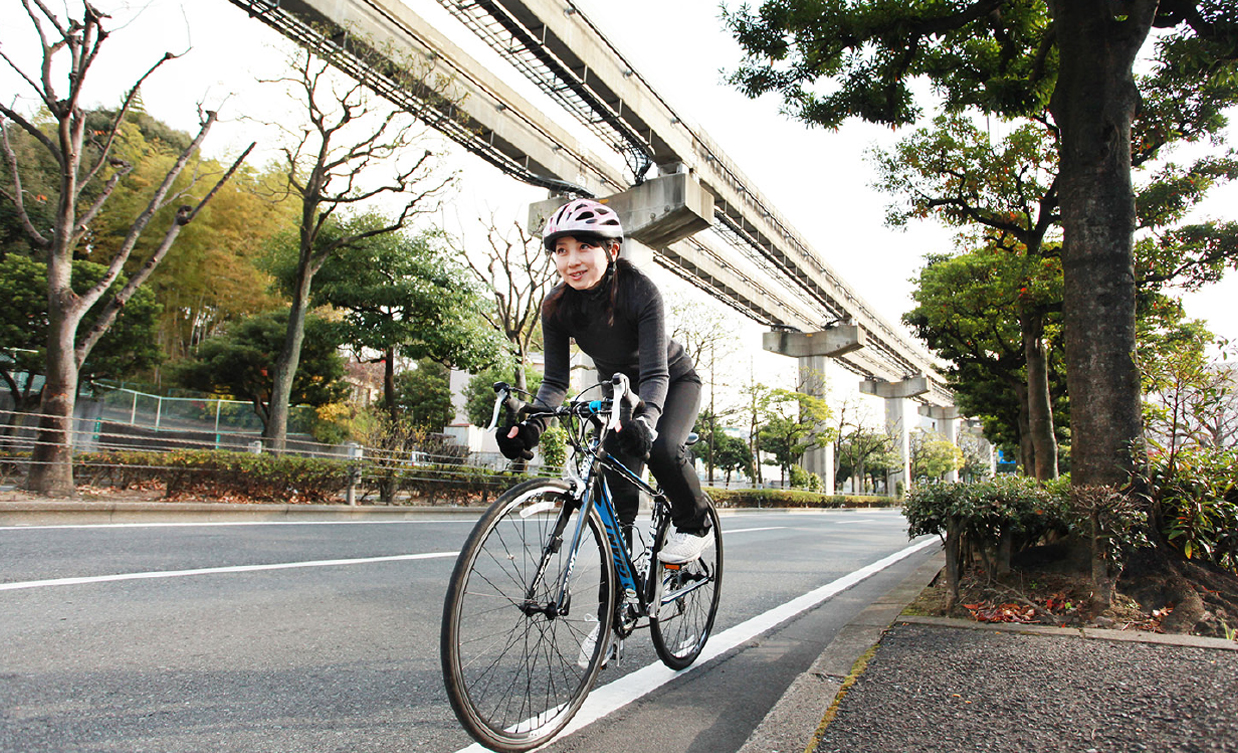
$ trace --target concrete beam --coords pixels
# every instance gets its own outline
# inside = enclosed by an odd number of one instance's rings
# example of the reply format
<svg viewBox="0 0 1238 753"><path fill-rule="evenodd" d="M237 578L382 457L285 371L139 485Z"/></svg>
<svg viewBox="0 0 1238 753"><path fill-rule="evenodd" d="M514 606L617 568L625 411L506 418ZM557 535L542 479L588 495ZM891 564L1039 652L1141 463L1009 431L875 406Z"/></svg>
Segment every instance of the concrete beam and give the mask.
<svg viewBox="0 0 1238 753"><path fill-rule="evenodd" d="M663 249L710 226L713 216L713 198L694 177L686 173L674 173L655 178L633 188L598 199L619 214L626 237L654 249ZM563 198L553 198L530 205L529 228L533 233L540 233L549 215L565 202Z"/></svg>
<svg viewBox="0 0 1238 753"><path fill-rule="evenodd" d="M826 330L807 333L777 331L763 333L763 349L769 352L798 358L814 356L837 357L862 348L866 343L866 334L856 325L843 325Z"/></svg>
<svg viewBox="0 0 1238 753"><path fill-rule="evenodd" d="M889 399L898 398L909 398L924 394L929 391L928 377L921 375L907 378L899 382L891 382L875 380L867 380L860 382L860 391L864 394L873 395Z"/></svg>
<svg viewBox="0 0 1238 753"><path fill-rule="evenodd" d="M921 405L918 409L920 415L936 420L958 420L961 416L956 406L941 406Z"/></svg>

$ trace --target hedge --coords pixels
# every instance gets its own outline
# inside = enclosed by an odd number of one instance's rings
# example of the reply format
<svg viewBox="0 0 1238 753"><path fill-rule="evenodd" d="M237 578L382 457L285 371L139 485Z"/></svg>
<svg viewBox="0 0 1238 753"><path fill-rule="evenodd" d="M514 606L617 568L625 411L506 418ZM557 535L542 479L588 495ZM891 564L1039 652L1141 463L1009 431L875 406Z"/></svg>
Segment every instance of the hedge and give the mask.
<svg viewBox="0 0 1238 753"><path fill-rule="evenodd" d="M347 485L347 462L343 460L217 450L178 450L169 452L141 451L111 451L83 453L75 458L75 473L78 483L126 488L154 480L163 483L168 497L194 496L215 499L237 499L241 501L275 501L287 503L327 503L343 493Z"/></svg>
<svg viewBox="0 0 1238 753"><path fill-rule="evenodd" d="M708 488L707 491L719 509L730 508L792 508L831 509L849 507L889 507L898 505L897 501L887 497L848 495L827 495L801 490L743 489L739 490Z"/></svg>
<svg viewBox="0 0 1238 753"><path fill-rule="evenodd" d="M139 451L120 450L78 454L75 460L77 482L94 486L135 487L155 482L166 485L168 497L314 503L339 502L347 489L351 462L342 458L309 458L293 455L261 454L224 450ZM405 504L454 505L484 505L527 476L458 464L425 464L400 467L363 461L357 493L360 499L376 493L378 484L385 479L395 482ZM832 509L848 507L887 507L899 504L890 498L852 495L826 495L800 490L748 489L706 489L719 508L777 508Z"/></svg>

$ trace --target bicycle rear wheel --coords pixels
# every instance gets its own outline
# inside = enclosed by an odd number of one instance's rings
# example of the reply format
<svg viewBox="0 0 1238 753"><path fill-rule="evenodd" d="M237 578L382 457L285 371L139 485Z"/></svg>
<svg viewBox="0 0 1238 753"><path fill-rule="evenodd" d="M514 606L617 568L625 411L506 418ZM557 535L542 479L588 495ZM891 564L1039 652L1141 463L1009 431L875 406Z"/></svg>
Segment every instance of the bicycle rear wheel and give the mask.
<svg viewBox="0 0 1238 753"><path fill-rule="evenodd" d="M500 497L476 525L459 557L449 585L442 622L440 653L447 693L459 721L480 743L498 751L524 751L545 743L568 723L590 691L609 645L616 596L610 547L596 512L587 519L568 586L568 603L557 607L558 586L571 558L571 540L579 512L572 515L563 530L556 530L564 505L572 502L567 484L556 480L534 480L518 485ZM595 628L598 632L591 653L583 648Z"/></svg>
<svg viewBox="0 0 1238 753"><path fill-rule="evenodd" d="M719 604L723 566L723 553L721 529L716 511L711 502L709 508L711 541L698 560L678 565L667 565L657 560L657 553L664 544L671 525L669 516L662 519L657 529L650 576L654 599L660 601L656 616L650 619L651 637L657 654L665 665L676 670L685 668L694 662L704 647L712 629Z"/></svg>

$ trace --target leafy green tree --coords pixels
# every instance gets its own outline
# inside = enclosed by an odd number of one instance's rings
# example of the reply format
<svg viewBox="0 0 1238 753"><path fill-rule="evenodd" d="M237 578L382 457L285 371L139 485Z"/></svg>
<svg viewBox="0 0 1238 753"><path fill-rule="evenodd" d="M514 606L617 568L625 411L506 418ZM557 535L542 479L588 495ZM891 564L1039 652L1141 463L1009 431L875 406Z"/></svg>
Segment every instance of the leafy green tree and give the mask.
<svg viewBox="0 0 1238 753"><path fill-rule="evenodd" d="M452 401L449 379L450 373L447 367L431 359L424 358L417 361L416 368L403 370L395 378L395 403L398 413L408 417L414 426L427 432L439 432L454 419L455 412Z"/></svg>
<svg viewBox="0 0 1238 753"><path fill-rule="evenodd" d="M412 116L395 108L361 81L345 77L332 67L332 50L320 55L299 47L290 60L288 76L270 83L283 87L297 106L303 108L307 121L305 129L283 128L289 139L283 147L287 190L299 205L299 221L287 332L272 372L275 380L264 434L277 452L283 449L294 383L297 377L315 276L331 256L371 238L399 231L415 215L433 210L443 190L454 178L436 170L434 151L417 147L424 136ZM388 223L351 232L323 233L337 212L364 205L380 197L398 197L401 207ZM417 81L434 91L431 81L423 74L426 65L372 42L348 46L348 54L372 57L374 64L389 68L394 60L411 82Z"/></svg>
<svg viewBox="0 0 1238 753"><path fill-rule="evenodd" d="M9 390L18 411L27 411L37 406L40 395L32 390L33 376L43 374L48 325L46 265L19 254L10 254L0 261L0 299L6 303L0 307L0 374ZM159 309L152 291L141 287L136 291L115 323L100 340L80 369L81 380L120 379L158 364L162 356L154 335ZM87 290L106 274L106 267L83 260L74 260L73 281L76 289ZM127 280L122 276L113 281L111 294L126 284ZM92 310L83 321L88 327L98 310ZM24 373L28 377L19 383L18 376Z"/></svg>
<svg viewBox="0 0 1238 753"><path fill-rule="evenodd" d="M931 432L920 431L912 434L910 443L912 475L913 479L939 479L950 471L958 470L964 466L965 458L961 449L953 443L941 436Z"/></svg>
<svg viewBox="0 0 1238 753"><path fill-rule="evenodd" d="M545 470L552 472L562 469L567 460L567 432L560 426L549 426L540 439L538 448Z"/></svg>
<svg viewBox="0 0 1238 753"><path fill-rule="evenodd" d="M398 231L369 234L373 230L391 227L392 219L369 213L352 219L331 222L321 230L320 239L328 243L341 236L356 239L326 257L316 275L311 300L312 305L329 305L341 312L341 339L359 355L375 352L384 364L384 404L391 415L396 411L395 358L430 359L459 368L474 370L491 364L501 355L501 341L476 313L482 301L462 266L446 246L440 232L425 232L414 235ZM299 267L293 246L272 266L275 276L286 289L295 284Z"/></svg>
<svg viewBox="0 0 1238 753"><path fill-rule="evenodd" d="M900 462L895 447L893 437L886 433L859 426L840 437L836 450L836 481L840 483L849 478L856 479L855 489L861 494L872 488L871 481L877 478L885 478L888 471L900 467Z"/></svg>
<svg viewBox="0 0 1238 753"><path fill-rule="evenodd" d="M1060 410L1066 390L1061 351L1057 344L1060 327L1056 315L1036 314L1040 324L1030 330L1016 315L1028 299L1047 301L1060 294L1060 268L1055 259L1036 259L989 245L977 250L952 256L931 256L919 274L912 296L917 304L903 319L941 358L951 362L945 372L961 411L984 420L986 432L995 441L1006 441L1020 447L1021 465L1030 476L1038 474L1031 413L1042 409L1039 402L1029 399L1030 386L1026 375L1029 350L1043 350L1044 395L1058 394ZM1048 442L1041 455L1046 457L1039 473L1051 477L1057 466L1056 440ZM1048 419L1048 427L1067 422ZM1040 307L1046 304L1031 302L1027 306Z"/></svg>
<svg viewBox="0 0 1238 753"><path fill-rule="evenodd" d="M959 470L960 480L968 483L972 483L990 478L993 474L992 469L992 445L984 438L966 432L959 435L958 440L958 447L962 451L964 460L963 465Z"/></svg>
<svg viewBox="0 0 1238 753"><path fill-rule="evenodd" d="M1167 462L1172 466L1178 453L1187 448L1224 448L1233 435L1234 371L1227 363L1214 361L1209 351L1218 341L1201 321L1187 320L1179 305L1170 302L1160 310L1160 318L1147 317L1142 321L1140 363L1145 395L1144 409L1150 443L1167 456Z"/></svg>
<svg viewBox="0 0 1238 753"><path fill-rule="evenodd" d="M744 402L743 413L748 424L749 449L754 459L753 468L753 478L758 484L763 482L760 431L769 406L773 389L757 381L751 375L748 381L741 389L741 394Z"/></svg>
<svg viewBox="0 0 1238 753"><path fill-rule="evenodd" d="M1234 84L1238 7L1215 0L1168 2L1133 0L1116 8L1109 0L953 2L864 2L828 5L803 0L767 0L723 14L746 55L731 81L750 96L779 92L788 111L810 124L835 127L851 116L893 125L911 124L920 115L910 81L927 76L948 113L972 109L1005 117L1051 117L1058 134L1057 188L1063 233L1065 347L1077 449L1072 481L1085 487L1124 482L1132 466L1130 447L1141 434L1135 331L1134 233L1137 219L1131 169L1133 156L1143 160L1175 131L1172 115L1162 120L1161 141L1136 142L1131 129L1139 102L1148 101L1154 114L1174 97L1142 97L1133 66L1153 26L1168 30L1157 38L1158 69L1153 78L1175 94L1206 88L1210 97L1192 99L1215 122Z"/></svg>
<svg viewBox="0 0 1238 753"><path fill-rule="evenodd" d="M824 400L804 393L775 388L770 394L758 440L760 449L773 455L776 463L780 466L784 483L791 468L807 450L833 441L833 430L821 428L829 416L829 408Z"/></svg>
<svg viewBox="0 0 1238 753"><path fill-rule="evenodd" d="M185 387L250 402L264 426L271 420L270 405L274 388L273 370L287 330L287 310L254 315L230 327L221 335L208 339L199 345L192 358L178 365L173 376ZM303 353L291 394L297 404L320 406L338 402L348 393L348 387L342 380L345 373L344 361L338 354L337 329L325 318L312 314L306 317Z"/></svg>
<svg viewBox="0 0 1238 753"><path fill-rule="evenodd" d="M171 361L182 359L199 343L245 317L285 305L272 288L270 274L262 268L273 238L294 225L295 202L273 200L273 172L242 169L219 192L194 223L183 230L176 249L154 273L149 284L164 308L158 337ZM201 168L209 172L217 169L209 160Z"/></svg>
<svg viewBox="0 0 1238 753"><path fill-rule="evenodd" d="M750 449L744 441L723 431L719 431L714 438L713 459L715 464L725 475L726 484L730 484L733 472L741 472L746 474L749 478L753 478L753 457Z"/></svg>
<svg viewBox="0 0 1238 753"><path fill-rule="evenodd" d="M82 366L123 309L165 257L179 235L231 174L231 168L210 190L177 207L154 248L147 255L133 255L138 242L162 208L182 199L172 187L216 119L216 113L206 112L198 132L145 193L141 211L129 217L123 240L106 257L91 259L104 264L106 273L82 293L74 288L72 261L79 252L90 250L93 226L118 185L135 167L116 155L117 142L126 137L125 121L143 81L176 55L165 54L126 92L116 114L102 129L87 128L89 118L81 100L92 67L104 42L112 37L104 27L107 17L83 2L80 16L67 22L55 16L44 4L22 4L39 45L39 60L24 67L5 52L4 58L47 111L49 129L0 101L0 147L9 166L9 182L0 189L0 197L14 208L28 242L47 265L48 315L45 380L40 409L40 431L27 484L33 491L56 496L73 496L72 423ZM44 198L56 207L53 213L29 210L29 198L21 182L23 170L9 135L15 128L25 131L57 165L57 192ZM127 282L115 292L108 293L127 266ZM83 321L94 311L91 327L83 329ZM35 219L52 219L48 225L35 225Z"/></svg>
<svg viewBox="0 0 1238 753"><path fill-rule="evenodd" d="M982 290L997 299L990 302L996 312L1015 323L1023 386L1015 389L1021 401L1021 435L1025 470L1039 479L1056 478L1058 470L1047 331L1059 329L1062 294L1059 243L1049 242L1059 222L1056 173L1056 146L1052 131L1039 122L1026 122L996 143L968 117L952 114L936 118L932 128L919 129L887 153L878 153L877 161L882 177L880 188L906 202L890 208L890 222L901 226L911 217L934 216L955 227L976 228L982 236L984 262L997 267ZM930 310L907 315L919 320L923 337L936 339Z"/></svg>

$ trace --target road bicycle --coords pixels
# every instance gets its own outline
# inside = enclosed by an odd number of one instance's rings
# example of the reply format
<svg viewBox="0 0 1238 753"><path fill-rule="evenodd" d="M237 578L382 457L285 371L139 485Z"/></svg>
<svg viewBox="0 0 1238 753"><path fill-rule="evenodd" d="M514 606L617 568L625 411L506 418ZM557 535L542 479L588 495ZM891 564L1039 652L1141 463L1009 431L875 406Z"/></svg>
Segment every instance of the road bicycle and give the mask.
<svg viewBox="0 0 1238 753"><path fill-rule="evenodd" d="M506 384L496 384L495 419L501 405L516 415L561 420L573 452L562 479L534 479L517 485L499 497L476 524L458 558L447 591L442 621L440 653L447 693L456 716L478 742L496 751L525 751L545 743L565 727L579 709L605 665L622 657L622 642L637 629L648 627L657 656L671 669L684 669L696 660L710 635L719 603L723 558L721 530L715 508L709 503L710 541L700 559L680 565L659 562L658 554L671 528L671 506L664 494L641 479L604 449L605 438L640 405L625 375L615 375L610 397L587 398L607 383L596 385L565 405L552 410L522 402ZM613 469L624 480L652 498L649 535L636 528L621 530L603 469Z"/></svg>

